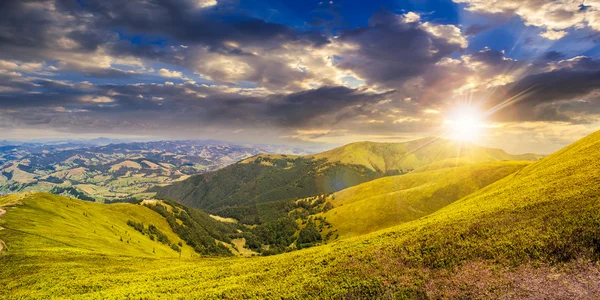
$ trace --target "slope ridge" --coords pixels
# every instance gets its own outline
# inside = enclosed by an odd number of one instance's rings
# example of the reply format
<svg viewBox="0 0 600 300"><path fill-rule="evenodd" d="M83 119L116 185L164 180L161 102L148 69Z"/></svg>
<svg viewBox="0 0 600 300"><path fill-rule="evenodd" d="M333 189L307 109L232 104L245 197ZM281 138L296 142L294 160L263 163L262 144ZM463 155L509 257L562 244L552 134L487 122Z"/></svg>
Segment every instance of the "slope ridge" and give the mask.
<svg viewBox="0 0 600 300"><path fill-rule="evenodd" d="M503 150L478 146L473 144L440 138L429 137L412 141L396 143L359 142L353 143L314 155L315 159L325 159L330 162L339 162L345 164L356 164L365 166L373 170L387 171L400 170L413 170L439 161L450 160L459 160L470 163L487 162L509 160L536 160L541 157L533 154L513 155L509 154Z"/></svg>

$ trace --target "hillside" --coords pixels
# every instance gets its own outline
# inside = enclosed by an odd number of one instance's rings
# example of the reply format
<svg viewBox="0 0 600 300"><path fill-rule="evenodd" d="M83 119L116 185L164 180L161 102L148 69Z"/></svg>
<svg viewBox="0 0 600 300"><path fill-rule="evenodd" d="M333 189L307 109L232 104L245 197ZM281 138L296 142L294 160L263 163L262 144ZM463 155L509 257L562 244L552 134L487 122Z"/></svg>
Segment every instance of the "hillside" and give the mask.
<svg viewBox="0 0 600 300"><path fill-rule="evenodd" d="M326 218L327 222L331 224L335 233L341 237L360 235L396 225L423 217L449 204L521 169L530 164L529 162L493 162L468 165L452 168L385 177L361 184L335 193L328 198L335 208L317 216Z"/></svg>
<svg viewBox="0 0 600 300"><path fill-rule="evenodd" d="M278 201L282 207L294 199L335 192L368 181L386 176L403 174L432 165L447 167L456 164L465 164L511 160L533 160L538 158L534 155L510 155L502 150L462 144L451 140L429 138L397 144L364 142L351 144L315 155L303 156L271 155L257 155L217 171L197 175L172 185L150 190L157 192L157 197L176 200L187 205L205 210L223 216L236 218L246 223L253 223L256 218L260 219L260 204Z"/></svg>
<svg viewBox="0 0 600 300"><path fill-rule="evenodd" d="M218 241L229 242L228 236L236 232L235 227L219 222L200 212L179 206L180 216L189 215L194 220L196 239L193 244L188 237L175 230L169 219L150 209L161 203L152 203L148 206L119 203L109 205L89 202L43 193L28 193L0 198L0 204L7 212L0 221L0 225L3 229L0 235L11 251L23 251L30 253L45 251L56 252L71 251L94 254L132 256L165 257L179 257L179 248L187 256L199 254L225 255L229 254L225 247L216 247ZM162 202L162 206L173 212L174 206ZM151 226L157 228L152 231ZM138 227L134 227L135 222Z"/></svg>
<svg viewBox="0 0 600 300"><path fill-rule="evenodd" d="M206 259L143 259L106 255L98 265L98 259L87 252L28 252L23 236L7 236L6 230L0 231L0 238L7 240L7 244L22 243L23 247L15 247L2 253L3 266L0 270L0 283L7 298L34 297L66 297L105 298L110 297L259 298L533 298L596 299L600 296L600 214L600 194L597 187L600 177L600 131L572 145L443 208L428 216L380 231L300 251L270 257ZM21 212L15 208L2 217L4 226L27 227L27 222L15 222ZM69 261L68 267L56 262Z"/></svg>

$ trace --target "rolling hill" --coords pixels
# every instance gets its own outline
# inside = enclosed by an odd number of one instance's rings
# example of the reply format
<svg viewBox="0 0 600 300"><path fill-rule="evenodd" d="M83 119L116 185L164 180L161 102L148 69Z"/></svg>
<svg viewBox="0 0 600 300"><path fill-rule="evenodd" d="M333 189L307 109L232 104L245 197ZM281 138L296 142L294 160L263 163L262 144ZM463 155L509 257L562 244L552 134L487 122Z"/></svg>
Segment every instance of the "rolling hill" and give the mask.
<svg viewBox="0 0 600 300"><path fill-rule="evenodd" d="M381 178L339 191L328 197L334 208L316 216L324 217L340 237L355 236L375 231L420 218L446 206L453 202L478 190L519 170L530 164L529 162L516 162L508 161L467 165L453 168L442 169Z"/></svg>
<svg viewBox="0 0 600 300"><path fill-rule="evenodd" d="M299 251L268 257L204 259L194 258L149 258L143 255L129 257L117 255L117 249L99 257L88 251L44 251L53 249L52 243L38 244L40 251L30 251L29 244L35 241L7 230L0 231L0 237L7 242L10 250L1 252L0 293L4 298L45 297L88 298L160 297L183 298L480 298L540 298L597 299L600 295L600 194L597 189L600 178L600 131L562 150L499 180L424 217L379 231ZM34 234L37 229L30 222L63 217L42 211L26 215L31 221L21 222L20 214L28 211L17 206L0 218L2 226L18 230L29 228Z"/></svg>
<svg viewBox="0 0 600 300"><path fill-rule="evenodd" d="M172 199L193 207L203 209L218 215L235 218L245 223L252 223L268 221L262 212L266 204L272 212L275 206L286 207L295 199L334 192L381 177L408 173L416 169L420 170L429 166L436 168L475 163L511 160L536 160L540 157L532 154L524 155L510 155L502 150L488 148L437 138L427 138L403 143L381 143L363 142L351 144L318 154L305 156L271 155L257 155L216 171L194 176L168 186L152 189L158 198ZM280 208L278 214L286 213L285 208Z"/></svg>
<svg viewBox="0 0 600 300"><path fill-rule="evenodd" d="M236 227L215 220L199 211L156 201L142 205L118 203L109 205L83 201L45 193L27 193L7 196L0 199L0 205L7 213L0 224L2 228L2 238L7 244L10 251L19 249L32 253L48 251L55 252L73 251L98 255L142 256L159 257L179 257L179 248L182 254L187 256L199 254L212 255L230 255L223 243L230 242L228 237L236 232ZM195 231L194 242L189 237L174 229L170 222L180 222L186 226L193 223ZM154 210L160 205L170 211L179 210L179 215L172 214L172 221ZM133 227L136 222L138 227Z"/></svg>

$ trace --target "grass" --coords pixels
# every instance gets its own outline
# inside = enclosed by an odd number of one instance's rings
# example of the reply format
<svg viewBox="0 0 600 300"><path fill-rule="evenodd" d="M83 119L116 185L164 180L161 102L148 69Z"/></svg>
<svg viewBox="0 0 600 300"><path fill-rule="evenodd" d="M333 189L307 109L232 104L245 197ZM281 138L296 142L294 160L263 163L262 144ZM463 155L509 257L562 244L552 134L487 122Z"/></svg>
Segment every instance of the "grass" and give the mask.
<svg viewBox="0 0 600 300"><path fill-rule="evenodd" d="M386 177L367 182L338 192L329 197L335 208L320 215L333 225L333 230L341 237L356 236L396 225L423 217L451 203L517 171L530 164L529 162L496 162L467 165L458 167Z"/></svg>
<svg viewBox="0 0 600 300"><path fill-rule="evenodd" d="M149 255L124 256L102 244L107 253L80 250L76 247L58 246L43 239L26 238L2 229L0 236L11 248L0 257L0 298L58 298L81 299L144 298L195 298L212 299L283 298L305 299L310 298L496 298L507 297L520 298L536 296L597 299L600 295L599 265L600 255L600 194L597 189L600 176L600 131L569 147L522 169L425 217L376 232L337 241L326 245L269 257L233 258L156 258ZM29 223L46 221L59 224L61 217L45 211L54 205L61 206L60 202L50 202L45 210L35 211L37 206L27 205L23 208L11 208L2 219L2 226L37 231ZM27 216L19 216L28 206L31 210ZM69 251L52 251L57 246Z"/></svg>
<svg viewBox="0 0 600 300"><path fill-rule="evenodd" d="M165 219L153 211L143 206L126 204L114 204L108 205L77 200L44 193L31 193L18 200L19 205L12 205L5 207L7 214L1 218L0 226L5 228L0 236L10 246L9 251L36 253L53 252L57 253L73 251L83 253L99 253L110 255L163 257L179 257L179 253L160 243L149 239L126 224L127 220L134 220L148 225L153 224L166 234L172 242L181 240L170 228ZM194 251L186 246L183 251L183 255L191 255Z"/></svg>

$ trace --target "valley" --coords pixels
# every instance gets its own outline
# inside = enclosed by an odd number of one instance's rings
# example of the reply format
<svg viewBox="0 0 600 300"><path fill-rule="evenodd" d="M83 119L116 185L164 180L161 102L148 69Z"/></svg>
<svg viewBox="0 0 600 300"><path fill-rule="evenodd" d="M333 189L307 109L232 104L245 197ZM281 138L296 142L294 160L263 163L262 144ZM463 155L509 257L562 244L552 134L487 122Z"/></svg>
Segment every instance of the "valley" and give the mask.
<svg viewBox="0 0 600 300"><path fill-rule="evenodd" d="M71 141L41 144L24 144L8 145L0 147L0 193L5 194L20 192L37 191L49 192L90 201L105 202L129 202L152 197L153 193L147 190L153 187L166 185L185 179L194 174L215 170L250 156L265 152L278 151L303 154L302 150L289 147L265 145L259 146L244 146L218 141L172 141L125 143L100 145Z"/></svg>

